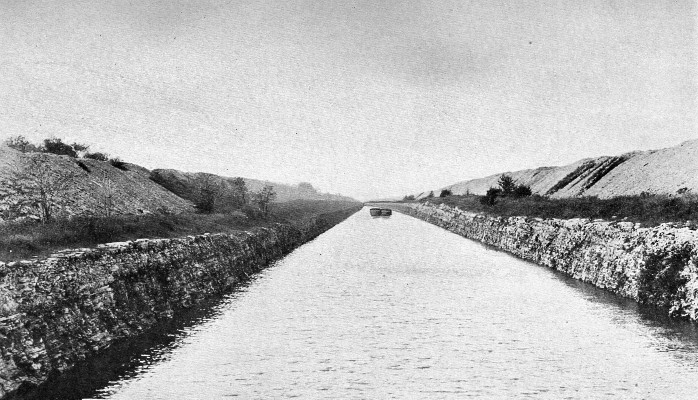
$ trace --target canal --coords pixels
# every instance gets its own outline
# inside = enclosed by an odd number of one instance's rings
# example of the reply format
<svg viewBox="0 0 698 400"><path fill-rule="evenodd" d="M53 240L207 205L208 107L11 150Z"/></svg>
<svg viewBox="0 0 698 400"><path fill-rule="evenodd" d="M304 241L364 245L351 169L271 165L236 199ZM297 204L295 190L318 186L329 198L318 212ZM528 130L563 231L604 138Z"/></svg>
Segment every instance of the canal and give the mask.
<svg viewBox="0 0 698 400"><path fill-rule="evenodd" d="M513 257L402 214L373 218L366 208L273 265L238 290L139 340L120 346L45 387L35 398L179 399L245 398L249 399L296 398L375 399L440 398L580 398L696 398L698 391L698 336L692 324L665 319L648 310L544 268Z"/></svg>

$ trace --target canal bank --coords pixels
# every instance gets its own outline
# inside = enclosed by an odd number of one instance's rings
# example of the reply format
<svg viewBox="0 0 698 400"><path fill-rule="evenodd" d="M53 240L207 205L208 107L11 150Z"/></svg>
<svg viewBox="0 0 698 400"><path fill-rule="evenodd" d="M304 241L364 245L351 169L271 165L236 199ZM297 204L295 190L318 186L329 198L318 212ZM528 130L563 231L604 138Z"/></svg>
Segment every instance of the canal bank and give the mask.
<svg viewBox="0 0 698 400"><path fill-rule="evenodd" d="M698 389L698 331L694 324L658 315L655 307L645 307L545 267L539 266L401 213L386 217L372 217L367 207L305 245L298 248L218 300L209 311L156 334L160 339L147 339L143 346L121 348L122 341L88 362L53 381L41 391L18 397L23 400L138 399L160 400L185 399L455 399L694 399ZM119 356L110 359L108 353L120 348Z"/></svg>
<svg viewBox="0 0 698 400"><path fill-rule="evenodd" d="M670 315L689 319L693 321L698 320L698 231L665 223L655 227L642 227L638 224L627 222L592 221L584 219L547 219L520 217L505 217L491 216L464 211L458 208L445 205L437 205L426 203L385 203L380 205L423 220L465 237L479 241L541 265L549 267L596 286L642 303L667 308Z"/></svg>
<svg viewBox="0 0 698 400"><path fill-rule="evenodd" d="M108 346L116 340L136 335L209 297L226 292L275 260L326 231L359 210L360 206L316 216L300 226L282 224L231 234L207 234L175 239L147 239L103 245L93 249L64 250L45 259L0 264L0 398L21 388L37 385L54 375L70 368L78 362Z"/></svg>

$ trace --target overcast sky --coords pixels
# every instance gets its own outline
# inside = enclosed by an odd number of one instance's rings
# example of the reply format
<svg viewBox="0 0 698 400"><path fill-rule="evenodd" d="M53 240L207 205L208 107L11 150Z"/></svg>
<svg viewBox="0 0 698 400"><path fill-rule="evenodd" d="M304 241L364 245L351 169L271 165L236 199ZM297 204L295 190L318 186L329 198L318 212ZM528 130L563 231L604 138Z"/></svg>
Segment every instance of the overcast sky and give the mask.
<svg viewBox="0 0 698 400"><path fill-rule="evenodd" d="M21 134L33 140L51 136L78 141L149 168L173 168L294 183L307 180L322 190L364 199L415 192L502 171L569 163L585 157L672 146L698 136L697 2L684 0L443 0L439 1L213 0L64 1L0 0L0 137Z"/></svg>

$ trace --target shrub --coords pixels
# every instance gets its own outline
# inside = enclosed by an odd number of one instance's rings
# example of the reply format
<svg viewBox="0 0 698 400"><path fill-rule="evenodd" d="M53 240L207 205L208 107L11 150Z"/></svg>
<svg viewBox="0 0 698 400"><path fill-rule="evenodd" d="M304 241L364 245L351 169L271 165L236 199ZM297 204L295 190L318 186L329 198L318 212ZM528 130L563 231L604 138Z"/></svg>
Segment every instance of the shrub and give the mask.
<svg viewBox="0 0 698 400"><path fill-rule="evenodd" d="M498 184L501 190L501 195L508 196L513 194L515 188L515 184L513 178L509 175L504 174L499 177Z"/></svg>
<svg viewBox="0 0 698 400"><path fill-rule="evenodd" d="M403 201L411 201L415 200L415 196L413 195L407 195L403 197Z"/></svg>
<svg viewBox="0 0 698 400"><path fill-rule="evenodd" d="M26 222L9 222L0 224L0 260L5 261L27 259L33 256L48 255L59 249L95 246L98 243L122 241L148 237L153 238L179 237L207 232L231 232L279 222L290 223L298 226L322 213L329 213L356 206L360 203L329 201L295 201L277 204L271 214L265 215L256 207L248 205L243 208L244 216L239 212L232 214L195 214L191 213L175 214L162 212L144 215L132 215L79 217L55 219L44 225Z"/></svg>
<svg viewBox="0 0 698 400"><path fill-rule="evenodd" d="M480 197L480 203L489 206L493 206L496 202L496 198L500 195L501 195L502 190L498 188L489 188L486 193L485 196Z"/></svg>
<svg viewBox="0 0 698 400"><path fill-rule="evenodd" d="M19 151L23 153L32 152L37 152L39 151L38 147L28 141L23 135L19 135L12 137L8 138L4 143L9 147Z"/></svg>
<svg viewBox="0 0 698 400"><path fill-rule="evenodd" d="M650 226L668 222L675 222L683 224L691 229L698 227L698 196L671 197L662 195L624 196L606 199L587 196L583 197L552 199L548 197L535 194L521 198L493 196L498 188L494 188L495 192L490 194L495 202L493 206L490 201L483 200L486 196L462 196L456 195L430 200L435 203L443 203L466 210L477 212L484 212L504 216L523 216L543 218L560 218L564 219L575 218L604 219L624 219L628 221L637 222Z"/></svg>
<svg viewBox="0 0 698 400"><path fill-rule="evenodd" d="M118 157L114 157L114 158L109 159L110 164L116 168L117 168L124 171L128 171L128 168L126 167L126 163L119 158Z"/></svg>
<svg viewBox="0 0 698 400"><path fill-rule="evenodd" d="M444 197L451 196L452 194L451 190L447 189L443 189L440 194L439 197Z"/></svg>
<svg viewBox="0 0 698 400"><path fill-rule="evenodd" d="M89 152L84 155L84 158L91 159L104 162L109 161L109 157L107 154L99 152L89 153Z"/></svg>
<svg viewBox="0 0 698 400"><path fill-rule="evenodd" d="M513 196L517 198L525 197L533 195L532 194L532 192L529 186L523 185L517 185L514 190L513 192Z"/></svg>
<svg viewBox="0 0 698 400"><path fill-rule="evenodd" d="M49 153L59 155L66 155L73 158L77 158L77 153L75 149L70 145L65 143L59 138L51 138L49 139L44 139L44 143L42 147L42 152Z"/></svg>

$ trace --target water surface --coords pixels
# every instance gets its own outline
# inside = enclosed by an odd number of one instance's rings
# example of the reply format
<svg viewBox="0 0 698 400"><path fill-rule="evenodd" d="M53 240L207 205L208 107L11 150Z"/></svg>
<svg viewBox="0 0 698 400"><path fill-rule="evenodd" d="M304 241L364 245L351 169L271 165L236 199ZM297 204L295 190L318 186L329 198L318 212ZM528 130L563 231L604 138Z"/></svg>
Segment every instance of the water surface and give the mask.
<svg viewBox="0 0 698 400"><path fill-rule="evenodd" d="M656 317L651 311L541 267L531 264L397 212L388 218L372 218L366 208L262 272L257 278L207 310L204 317L172 330L164 340L127 355L127 366L92 390L89 397L115 399L304 398L377 399L429 398L549 398L553 399L624 398L696 398L698 394L698 337L692 325ZM88 374L99 376L99 369Z"/></svg>

